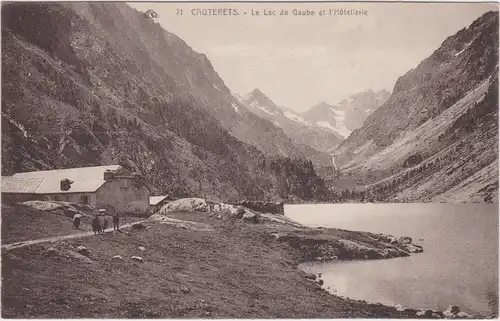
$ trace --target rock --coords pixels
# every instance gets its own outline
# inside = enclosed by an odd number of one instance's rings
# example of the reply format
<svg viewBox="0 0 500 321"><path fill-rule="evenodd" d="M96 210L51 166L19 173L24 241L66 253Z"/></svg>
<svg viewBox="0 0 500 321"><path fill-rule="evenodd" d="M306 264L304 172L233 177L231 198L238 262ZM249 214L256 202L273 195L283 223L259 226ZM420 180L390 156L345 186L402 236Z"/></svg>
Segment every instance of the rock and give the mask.
<svg viewBox="0 0 500 321"><path fill-rule="evenodd" d="M139 262L144 263L143 258L138 256L132 256L131 259Z"/></svg>
<svg viewBox="0 0 500 321"><path fill-rule="evenodd" d="M141 231L146 230L146 226L144 224L140 223L136 223L131 225L132 230Z"/></svg>
<svg viewBox="0 0 500 321"><path fill-rule="evenodd" d="M47 256L51 256L60 255L60 253L56 248L52 247L49 248L42 253Z"/></svg>
<svg viewBox="0 0 500 321"><path fill-rule="evenodd" d="M430 318L432 317L433 311L428 309L420 309L420 310L416 312L416 316L428 318Z"/></svg>
<svg viewBox="0 0 500 321"><path fill-rule="evenodd" d="M443 313L444 317L451 318L455 317L459 312L460 314L460 310L459 306L454 305L450 305Z"/></svg>
<svg viewBox="0 0 500 321"><path fill-rule="evenodd" d="M79 246L76 248L76 252L77 252L82 255L87 256L91 255L90 254L90 250L88 249L84 246Z"/></svg>
<svg viewBox="0 0 500 321"><path fill-rule="evenodd" d="M316 275L312 273L305 273L305 278L308 279L312 280L316 280Z"/></svg>
<svg viewBox="0 0 500 321"><path fill-rule="evenodd" d="M456 314L456 318L473 319L474 319L474 316L471 315L467 313L462 311L463 312L459 312Z"/></svg>
<svg viewBox="0 0 500 321"><path fill-rule="evenodd" d="M443 313L438 311L434 311L432 314L432 317L435 318L443 318Z"/></svg>
<svg viewBox="0 0 500 321"><path fill-rule="evenodd" d="M123 257L119 255L115 255L115 257L114 255L112 259L117 260L123 260Z"/></svg>
<svg viewBox="0 0 500 321"><path fill-rule="evenodd" d="M318 283L321 287L324 283L325 282L321 279L318 279Z"/></svg>
<svg viewBox="0 0 500 321"><path fill-rule="evenodd" d="M255 224L259 223L259 221L260 215L255 213L246 212L243 216L243 220L247 222L249 222Z"/></svg>
<svg viewBox="0 0 500 321"><path fill-rule="evenodd" d="M396 244L398 241L396 237L390 235L386 237L388 238L387 239L390 244Z"/></svg>
<svg viewBox="0 0 500 321"><path fill-rule="evenodd" d="M79 260L83 261L87 263L93 263L93 262L90 258L85 255L83 255L74 251L70 250L68 250L67 253L69 256Z"/></svg>
<svg viewBox="0 0 500 321"><path fill-rule="evenodd" d="M434 312L435 311L431 310L427 309L428 310L425 310L424 316L427 318L431 318L433 316Z"/></svg>
<svg viewBox="0 0 500 321"><path fill-rule="evenodd" d="M396 311L401 312L403 312L405 309L401 306L403 305L398 304L395 306L396 310Z"/></svg>
<svg viewBox="0 0 500 321"><path fill-rule="evenodd" d="M139 245L138 250L143 251L147 250L144 248L146 247L141 246L140 247Z"/></svg>
<svg viewBox="0 0 500 321"><path fill-rule="evenodd" d="M408 237L401 237L398 241L399 244L408 244L412 243L412 238Z"/></svg>
<svg viewBox="0 0 500 321"><path fill-rule="evenodd" d="M413 253L422 253L423 251L423 250L422 246L417 245L413 244L406 244L404 247L408 252Z"/></svg>
<svg viewBox="0 0 500 321"><path fill-rule="evenodd" d="M205 199L199 198L185 198L183 199L175 200L165 205L160 209L159 214L165 214L171 212L183 211L187 211L192 212L190 211L210 212L210 206Z"/></svg>

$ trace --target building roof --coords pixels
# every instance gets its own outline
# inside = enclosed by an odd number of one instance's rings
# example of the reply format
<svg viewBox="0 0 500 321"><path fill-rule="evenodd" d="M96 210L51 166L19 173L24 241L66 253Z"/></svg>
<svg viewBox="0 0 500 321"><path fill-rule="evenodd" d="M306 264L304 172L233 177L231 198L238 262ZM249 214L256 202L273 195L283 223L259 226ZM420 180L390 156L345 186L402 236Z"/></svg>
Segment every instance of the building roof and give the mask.
<svg viewBox="0 0 500 321"><path fill-rule="evenodd" d="M157 205L158 204L162 201L168 197L168 195L163 195L165 196L151 196L149 199L149 204L153 206Z"/></svg>
<svg viewBox="0 0 500 321"><path fill-rule="evenodd" d="M17 173L12 176L13 179L41 179L40 183L36 189L35 194L47 194L56 193L60 194L69 193L95 192L99 188L105 183L104 177L104 173L107 170L117 171L120 167L120 165L109 165L105 166L86 167L54 170ZM69 190L63 191L61 188L60 183L64 178L73 181ZM3 177L2 179L2 193L4 191Z"/></svg>
<svg viewBox="0 0 500 321"><path fill-rule="evenodd" d="M17 193L34 194L38 188L41 184L43 180L42 178L29 178L6 176L2 176L1 183L1 193Z"/></svg>

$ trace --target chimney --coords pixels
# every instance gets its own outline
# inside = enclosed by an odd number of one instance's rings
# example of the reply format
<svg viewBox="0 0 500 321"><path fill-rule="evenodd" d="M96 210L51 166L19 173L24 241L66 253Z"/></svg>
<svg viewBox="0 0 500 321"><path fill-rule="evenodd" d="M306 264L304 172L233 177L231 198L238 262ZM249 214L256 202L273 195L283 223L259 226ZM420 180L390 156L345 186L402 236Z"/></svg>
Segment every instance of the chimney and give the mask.
<svg viewBox="0 0 500 321"><path fill-rule="evenodd" d="M67 191L71 188L71 184L74 182L66 178L60 181L60 187L61 191Z"/></svg>

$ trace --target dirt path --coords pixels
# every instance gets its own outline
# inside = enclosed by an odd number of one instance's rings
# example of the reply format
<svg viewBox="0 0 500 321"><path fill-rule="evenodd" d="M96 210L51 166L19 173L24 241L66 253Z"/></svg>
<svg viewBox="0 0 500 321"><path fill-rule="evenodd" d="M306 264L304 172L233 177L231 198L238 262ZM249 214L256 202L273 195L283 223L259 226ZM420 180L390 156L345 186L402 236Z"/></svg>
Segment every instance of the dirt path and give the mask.
<svg viewBox="0 0 500 321"><path fill-rule="evenodd" d="M33 240L22 241L9 244L1 245L1 249L6 251L31 245L50 242L51 243L59 242L63 240L81 238L91 236L95 234L92 230L87 232L83 232L66 235L46 238ZM144 222L145 220L138 221L122 225L120 228L121 229L127 228L135 224ZM108 228L103 232L108 233L114 232L113 228Z"/></svg>

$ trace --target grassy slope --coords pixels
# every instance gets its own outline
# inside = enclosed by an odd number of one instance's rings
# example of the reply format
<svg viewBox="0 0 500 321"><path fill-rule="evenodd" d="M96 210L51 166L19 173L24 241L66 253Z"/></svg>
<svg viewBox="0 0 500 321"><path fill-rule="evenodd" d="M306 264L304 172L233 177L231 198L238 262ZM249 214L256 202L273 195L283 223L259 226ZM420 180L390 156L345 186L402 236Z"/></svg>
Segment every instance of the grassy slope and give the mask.
<svg viewBox="0 0 500 321"><path fill-rule="evenodd" d="M215 227L212 231L180 228L156 222L149 223L146 231L131 231L127 233L113 233L52 244L24 247L2 253L3 266L2 273L2 317L226 317L266 318L285 317L291 318L320 317L391 317L404 316L392 308L332 296L304 277L303 273L296 269L299 257L286 243L277 242L262 225L255 225L238 220L226 219L220 220L204 215L176 213L173 217L203 221ZM70 249L82 244L91 250L90 261L76 254ZM134 254L143 257L144 263L135 262L130 259ZM56 254L47 254L48 247L56 247ZM123 256L123 261L111 259L115 255ZM138 250L138 246L145 246L145 251Z"/></svg>
<svg viewBox="0 0 500 321"><path fill-rule="evenodd" d="M66 215L62 210L46 211L36 210L29 206L17 205L15 207L2 205L1 218L2 216L1 238L2 244L8 244L16 242L45 238L49 237L67 235L85 231L92 231L91 222L90 217L85 216L78 230L73 228L72 218ZM121 217L120 224L124 224L145 219L142 217L133 217ZM112 227L112 223L109 218L109 227Z"/></svg>

